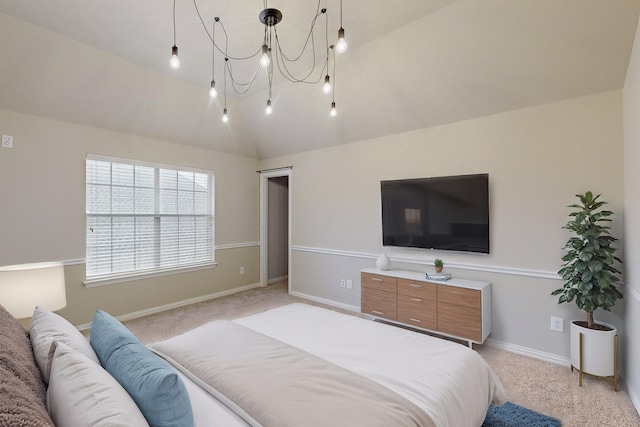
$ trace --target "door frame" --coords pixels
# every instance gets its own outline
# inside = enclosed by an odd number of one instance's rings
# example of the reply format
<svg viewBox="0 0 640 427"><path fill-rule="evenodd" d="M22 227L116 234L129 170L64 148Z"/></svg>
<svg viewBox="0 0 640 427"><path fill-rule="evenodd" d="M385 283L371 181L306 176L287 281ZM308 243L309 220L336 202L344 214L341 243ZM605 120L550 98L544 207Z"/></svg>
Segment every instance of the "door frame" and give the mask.
<svg viewBox="0 0 640 427"><path fill-rule="evenodd" d="M287 276L288 292L291 292L292 262L291 264L292 218L292 197L291 193L292 175L292 168L287 168L277 169L260 172L260 285L265 287L268 283L268 183L270 178L283 177L288 177L288 222L287 226L288 230L287 255L288 271Z"/></svg>

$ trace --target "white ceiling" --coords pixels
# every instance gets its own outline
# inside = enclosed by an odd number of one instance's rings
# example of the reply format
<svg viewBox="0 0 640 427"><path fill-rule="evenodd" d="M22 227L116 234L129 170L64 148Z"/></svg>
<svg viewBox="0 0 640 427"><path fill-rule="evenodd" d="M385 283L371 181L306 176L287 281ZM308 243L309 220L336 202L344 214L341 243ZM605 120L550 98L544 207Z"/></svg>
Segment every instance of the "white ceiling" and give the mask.
<svg viewBox="0 0 640 427"><path fill-rule="evenodd" d="M0 0L0 108L252 157L268 158L407 131L620 88L623 84L640 10L640 0L397 0L343 0L343 22L350 49L338 58L335 97L339 113L334 119L328 116L330 97L321 93L320 85L291 84L276 76L273 92L274 114L265 117L266 79L260 79L246 96L236 96L228 89L229 124L221 123L222 96L212 102L207 94L211 75L211 44L191 1L176 0L176 42L180 49L181 69L173 70L167 65L173 40L172 0L115 0L104 2L81 0ZM228 32L230 55L249 55L260 47L264 30L257 17L265 2L257 0L196 0L200 13L210 29L214 16L219 16ZM267 5L281 10L285 18L277 27L282 43L294 53L299 50L319 3L315 0L272 0ZM329 43L334 43L339 23L339 0L320 0L329 18ZM222 88L222 62L218 56L215 79ZM236 74L251 75L255 64L246 69L234 64Z"/></svg>

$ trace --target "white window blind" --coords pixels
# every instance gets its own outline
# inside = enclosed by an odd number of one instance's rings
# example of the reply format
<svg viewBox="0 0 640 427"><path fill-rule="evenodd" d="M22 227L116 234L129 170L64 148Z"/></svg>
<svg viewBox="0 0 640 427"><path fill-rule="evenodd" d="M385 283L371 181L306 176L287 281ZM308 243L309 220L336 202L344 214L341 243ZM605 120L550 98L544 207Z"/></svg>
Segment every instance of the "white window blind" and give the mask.
<svg viewBox="0 0 640 427"><path fill-rule="evenodd" d="M94 156L88 156L86 162L86 280L99 280L210 264L214 262L214 175L211 171L191 170L176 167Z"/></svg>

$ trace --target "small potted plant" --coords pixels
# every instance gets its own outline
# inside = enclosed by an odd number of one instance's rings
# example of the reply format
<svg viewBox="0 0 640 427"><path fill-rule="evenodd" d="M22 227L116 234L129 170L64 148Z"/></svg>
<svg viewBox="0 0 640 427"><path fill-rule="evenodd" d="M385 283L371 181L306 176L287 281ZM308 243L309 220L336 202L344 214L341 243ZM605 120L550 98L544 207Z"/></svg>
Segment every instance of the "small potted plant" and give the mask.
<svg viewBox="0 0 640 427"><path fill-rule="evenodd" d="M440 259L435 259L434 263L435 269L436 272L438 273L442 272L443 266L443 261Z"/></svg>
<svg viewBox="0 0 640 427"><path fill-rule="evenodd" d="M598 200L600 195L595 196L589 191L582 195L575 195L580 199L580 204L569 205L576 210L569 214L569 219L563 228L575 233L565 244L566 254L561 258L564 262L558 273L564 281L563 287L553 291L552 295L559 296L558 303L568 303L574 301L580 309L586 311L586 321L572 321L571 326L571 364L582 371L593 375L617 378L614 361L616 328L612 325L594 322L593 312L600 308L608 312L623 295L616 287L621 273L614 264L623 262L614 255L616 249L611 245L618 240L610 235L608 223L613 212L601 209L606 202ZM583 335L582 353L584 357L580 368L580 334ZM617 391L617 381L613 382Z"/></svg>

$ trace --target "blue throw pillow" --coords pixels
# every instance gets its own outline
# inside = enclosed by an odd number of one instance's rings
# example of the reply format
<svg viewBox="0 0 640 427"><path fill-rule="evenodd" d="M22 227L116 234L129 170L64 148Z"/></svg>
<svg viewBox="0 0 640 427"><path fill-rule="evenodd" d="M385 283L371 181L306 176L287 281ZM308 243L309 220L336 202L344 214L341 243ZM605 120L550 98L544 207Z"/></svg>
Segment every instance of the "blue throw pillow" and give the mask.
<svg viewBox="0 0 640 427"><path fill-rule="evenodd" d="M193 427L193 415L188 393L183 383L176 373L171 369L164 362L141 343L137 339L128 329L117 320L99 309L94 316L90 336L90 343L104 368L117 380L133 399L147 420L151 427Z"/></svg>

